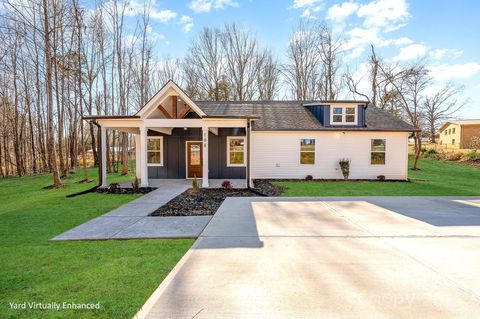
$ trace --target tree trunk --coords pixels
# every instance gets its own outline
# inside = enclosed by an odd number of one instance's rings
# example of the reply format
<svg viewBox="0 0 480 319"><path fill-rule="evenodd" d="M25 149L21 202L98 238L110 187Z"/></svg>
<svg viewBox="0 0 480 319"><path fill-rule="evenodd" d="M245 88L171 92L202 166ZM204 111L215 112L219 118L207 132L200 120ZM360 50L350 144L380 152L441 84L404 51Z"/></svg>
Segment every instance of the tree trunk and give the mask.
<svg viewBox="0 0 480 319"><path fill-rule="evenodd" d="M49 17L48 10L48 0L43 0L44 35L44 43L46 75L47 106L48 130L49 135L48 138L48 149L50 166L53 174L53 187L59 187L61 184L57 163L57 157L55 145L54 126L53 103L52 80L52 73L50 39Z"/></svg>

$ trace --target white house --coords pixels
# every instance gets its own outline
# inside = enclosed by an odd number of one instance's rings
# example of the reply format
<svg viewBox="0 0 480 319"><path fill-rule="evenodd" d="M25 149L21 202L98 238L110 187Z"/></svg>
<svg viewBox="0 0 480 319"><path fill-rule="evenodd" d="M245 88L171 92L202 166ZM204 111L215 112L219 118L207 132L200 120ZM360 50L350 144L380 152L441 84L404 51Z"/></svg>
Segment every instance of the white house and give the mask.
<svg viewBox="0 0 480 319"><path fill-rule="evenodd" d="M151 178L202 178L202 187L208 187L209 179L243 179L252 186L252 179L302 179L309 175L319 179L335 179L343 178L337 161L343 158L351 159L350 179L376 179L379 174L389 179L407 180L408 137L415 129L403 121L363 101L192 101L174 82L169 81L145 106L132 116L88 116L84 118L95 122L101 129L101 159L106 158L106 130L116 130L135 134L136 150L136 171L142 186L147 186ZM106 187L106 163L102 160L102 186Z"/></svg>

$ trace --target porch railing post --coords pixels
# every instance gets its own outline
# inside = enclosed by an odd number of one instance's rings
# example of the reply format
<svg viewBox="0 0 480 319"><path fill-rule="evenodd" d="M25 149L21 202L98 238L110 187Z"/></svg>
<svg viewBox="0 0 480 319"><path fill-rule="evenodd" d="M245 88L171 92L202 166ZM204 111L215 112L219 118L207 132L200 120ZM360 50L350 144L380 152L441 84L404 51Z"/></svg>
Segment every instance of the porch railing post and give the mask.
<svg viewBox="0 0 480 319"><path fill-rule="evenodd" d="M101 126L101 142L100 140L101 148L101 177L102 183L100 187L104 188L107 187L107 173L106 175L107 169L107 151L106 153L107 147L107 132L105 127Z"/></svg>
<svg viewBox="0 0 480 319"><path fill-rule="evenodd" d="M202 187L208 187L209 185L209 181L208 174L209 176L208 166L209 168L208 161L208 151L209 153L208 144L208 140L209 130L207 126L203 126L202 129L202 141L203 145L202 158L203 165L202 169L203 173L202 178Z"/></svg>
<svg viewBox="0 0 480 319"><path fill-rule="evenodd" d="M147 187L149 186L148 177L147 156L147 133L148 129L145 127L141 127L140 130L140 149L141 167L140 171L141 187Z"/></svg>

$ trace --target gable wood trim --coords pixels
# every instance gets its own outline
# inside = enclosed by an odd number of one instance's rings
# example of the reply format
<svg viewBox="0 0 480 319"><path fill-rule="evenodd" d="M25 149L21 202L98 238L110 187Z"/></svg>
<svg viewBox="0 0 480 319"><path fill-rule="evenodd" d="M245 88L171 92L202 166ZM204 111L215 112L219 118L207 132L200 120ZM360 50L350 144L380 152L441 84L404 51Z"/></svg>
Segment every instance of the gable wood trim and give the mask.
<svg viewBox="0 0 480 319"><path fill-rule="evenodd" d="M165 118L170 119L172 119L172 117L166 110L163 106L159 104L158 107L159 110L161 111Z"/></svg>
<svg viewBox="0 0 480 319"><path fill-rule="evenodd" d="M180 119L184 118L191 109L190 106L189 106L185 104L185 106L181 113L178 115L178 119L179 117Z"/></svg>
<svg viewBox="0 0 480 319"><path fill-rule="evenodd" d="M147 116L155 109L152 107L160 103L159 99L163 96L168 99L168 94L169 90L173 90L186 104L190 106L193 111L197 113L201 117L206 115L204 111L194 103L176 83L171 80L169 80L139 111L135 115L139 116L143 118Z"/></svg>
<svg viewBox="0 0 480 319"><path fill-rule="evenodd" d="M172 104L172 114L173 118L177 119L177 96L171 96Z"/></svg>

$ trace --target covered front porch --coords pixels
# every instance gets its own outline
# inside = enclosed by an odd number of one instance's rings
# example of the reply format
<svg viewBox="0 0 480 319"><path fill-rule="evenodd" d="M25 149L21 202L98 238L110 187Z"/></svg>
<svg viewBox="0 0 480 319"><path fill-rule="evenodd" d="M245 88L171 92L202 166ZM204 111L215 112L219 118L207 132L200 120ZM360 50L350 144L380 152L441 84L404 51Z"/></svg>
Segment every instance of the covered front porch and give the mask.
<svg viewBox="0 0 480 319"><path fill-rule="evenodd" d="M102 187L108 186L106 161L107 151L107 131L112 130L133 134L135 143L136 175L140 182L141 187L150 187L150 180L166 178L173 179L196 179L201 180L201 187L209 187L212 180L235 180L237 186L242 179L244 187L251 185L250 170L250 137L251 121L258 118L252 115L246 116L240 112L227 115L219 115L215 112L208 114L186 95L173 81L169 81L166 85L159 90L151 100L134 115L128 116L87 116L83 118L93 121L99 127L100 133L101 175Z"/></svg>
<svg viewBox="0 0 480 319"><path fill-rule="evenodd" d="M100 127L101 159L106 158L106 140L109 129L133 134L135 142L136 175L140 182L141 187L158 186L162 179L197 179L202 187L221 187L221 183L227 179L234 188L244 188L249 186L249 141L250 119L207 118L197 119L145 119L128 118L122 119L96 119ZM102 187L108 186L106 161L101 160L101 173Z"/></svg>

